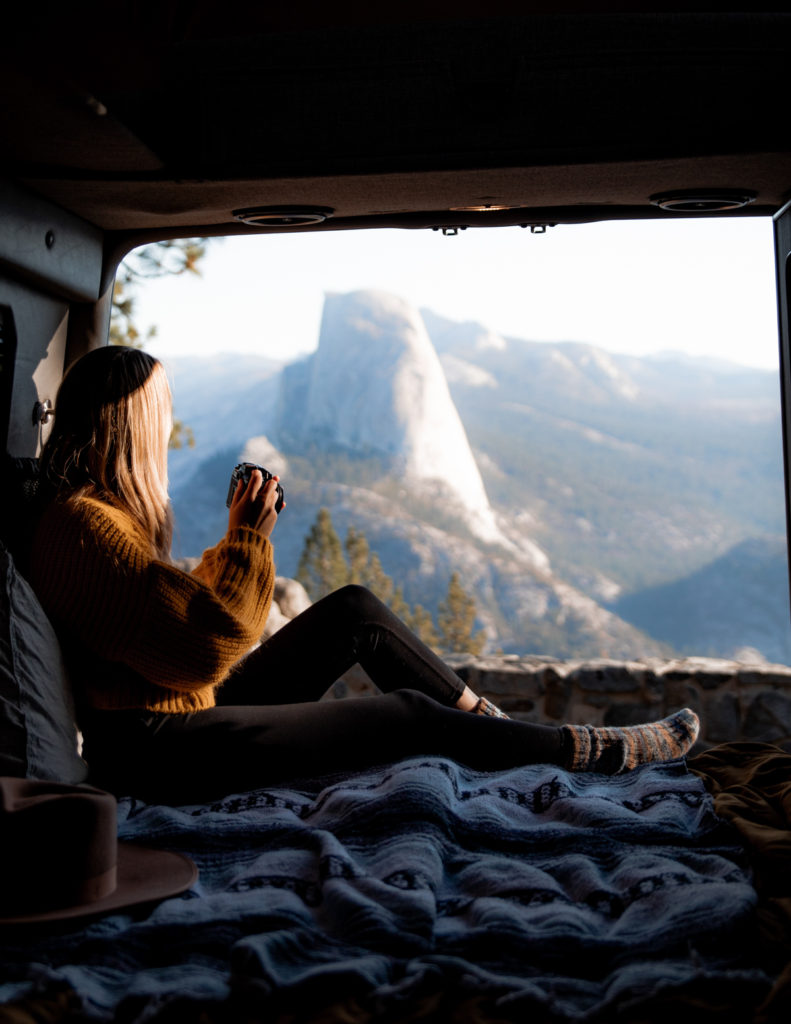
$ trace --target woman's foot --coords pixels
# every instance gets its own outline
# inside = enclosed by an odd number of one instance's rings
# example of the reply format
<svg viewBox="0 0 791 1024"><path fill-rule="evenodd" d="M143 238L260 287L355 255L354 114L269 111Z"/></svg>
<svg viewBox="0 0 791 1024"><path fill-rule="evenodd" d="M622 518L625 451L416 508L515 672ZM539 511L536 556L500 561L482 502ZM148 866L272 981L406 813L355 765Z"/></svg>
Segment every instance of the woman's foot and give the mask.
<svg viewBox="0 0 791 1024"><path fill-rule="evenodd" d="M699 732L699 718L691 709L685 708L660 721L622 728L567 725L562 726L568 755L567 764L571 771L592 771L610 774L625 772L644 764L670 761L683 757L694 744Z"/></svg>

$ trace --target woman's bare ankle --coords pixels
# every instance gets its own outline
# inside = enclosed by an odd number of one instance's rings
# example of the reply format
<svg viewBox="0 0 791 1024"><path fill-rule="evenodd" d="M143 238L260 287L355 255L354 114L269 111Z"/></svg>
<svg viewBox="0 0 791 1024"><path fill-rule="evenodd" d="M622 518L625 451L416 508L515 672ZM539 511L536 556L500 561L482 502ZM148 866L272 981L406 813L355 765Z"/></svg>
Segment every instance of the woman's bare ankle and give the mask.
<svg viewBox="0 0 791 1024"><path fill-rule="evenodd" d="M478 695L467 686L465 686L465 689L456 703L456 707L462 710L471 711L477 706L479 699Z"/></svg>
<svg viewBox="0 0 791 1024"><path fill-rule="evenodd" d="M466 685L465 689L455 706L460 709L489 717L508 718L508 716L496 705L484 697L480 697Z"/></svg>

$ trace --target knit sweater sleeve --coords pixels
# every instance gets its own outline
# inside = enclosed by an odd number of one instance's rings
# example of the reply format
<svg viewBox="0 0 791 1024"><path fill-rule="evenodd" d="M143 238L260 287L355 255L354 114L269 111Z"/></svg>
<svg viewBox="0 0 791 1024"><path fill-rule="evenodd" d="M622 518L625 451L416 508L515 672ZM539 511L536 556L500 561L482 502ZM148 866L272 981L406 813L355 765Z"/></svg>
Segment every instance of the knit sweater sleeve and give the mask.
<svg viewBox="0 0 791 1024"><path fill-rule="evenodd" d="M217 565L217 550L222 545L217 545L204 551L201 558L200 562L191 570L191 574L207 583L212 584L214 579Z"/></svg>
<svg viewBox="0 0 791 1024"><path fill-rule="evenodd" d="M231 530L213 550L206 567L211 569L212 583L152 557L129 515L116 508L89 498L74 503L54 506L46 513L39 527L33 553L33 584L47 612L82 648L107 661L122 663L158 687L187 693L214 686L222 680L232 666L260 637L271 605L275 574L270 541L257 531L244 527Z"/></svg>

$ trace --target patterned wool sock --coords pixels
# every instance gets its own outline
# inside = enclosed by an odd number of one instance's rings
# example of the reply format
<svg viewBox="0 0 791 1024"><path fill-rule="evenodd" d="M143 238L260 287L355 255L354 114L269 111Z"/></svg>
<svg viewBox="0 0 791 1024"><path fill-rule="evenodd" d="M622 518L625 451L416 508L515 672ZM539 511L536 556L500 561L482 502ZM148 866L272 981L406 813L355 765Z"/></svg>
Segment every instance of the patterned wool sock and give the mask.
<svg viewBox="0 0 791 1024"><path fill-rule="evenodd" d="M697 739L700 723L697 715L688 707L660 721L622 728L567 725L562 726L568 755L567 764L571 771L596 771L608 774L625 772L643 764L673 760L684 756Z"/></svg>
<svg viewBox="0 0 791 1024"><path fill-rule="evenodd" d="M484 697L480 697L475 706L471 709L474 714L507 719L509 717L500 708Z"/></svg>

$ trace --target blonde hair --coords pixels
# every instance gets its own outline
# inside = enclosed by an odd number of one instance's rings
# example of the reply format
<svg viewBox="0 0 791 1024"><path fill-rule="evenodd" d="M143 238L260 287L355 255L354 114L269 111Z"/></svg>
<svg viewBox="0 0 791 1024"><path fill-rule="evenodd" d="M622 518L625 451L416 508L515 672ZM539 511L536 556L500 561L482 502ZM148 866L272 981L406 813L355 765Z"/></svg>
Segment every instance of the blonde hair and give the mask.
<svg viewBox="0 0 791 1024"><path fill-rule="evenodd" d="M44 482L55 490L57 500L72 500L82 497L93 497L122 506L132 516L150 542L154 557L168 559L172 537L172 516L167 489L167 456L171 419L171 393L163 365L144 351L118 346L107 346L84 355L67 372L57 393L54 426L40 456Z"/></svg>

